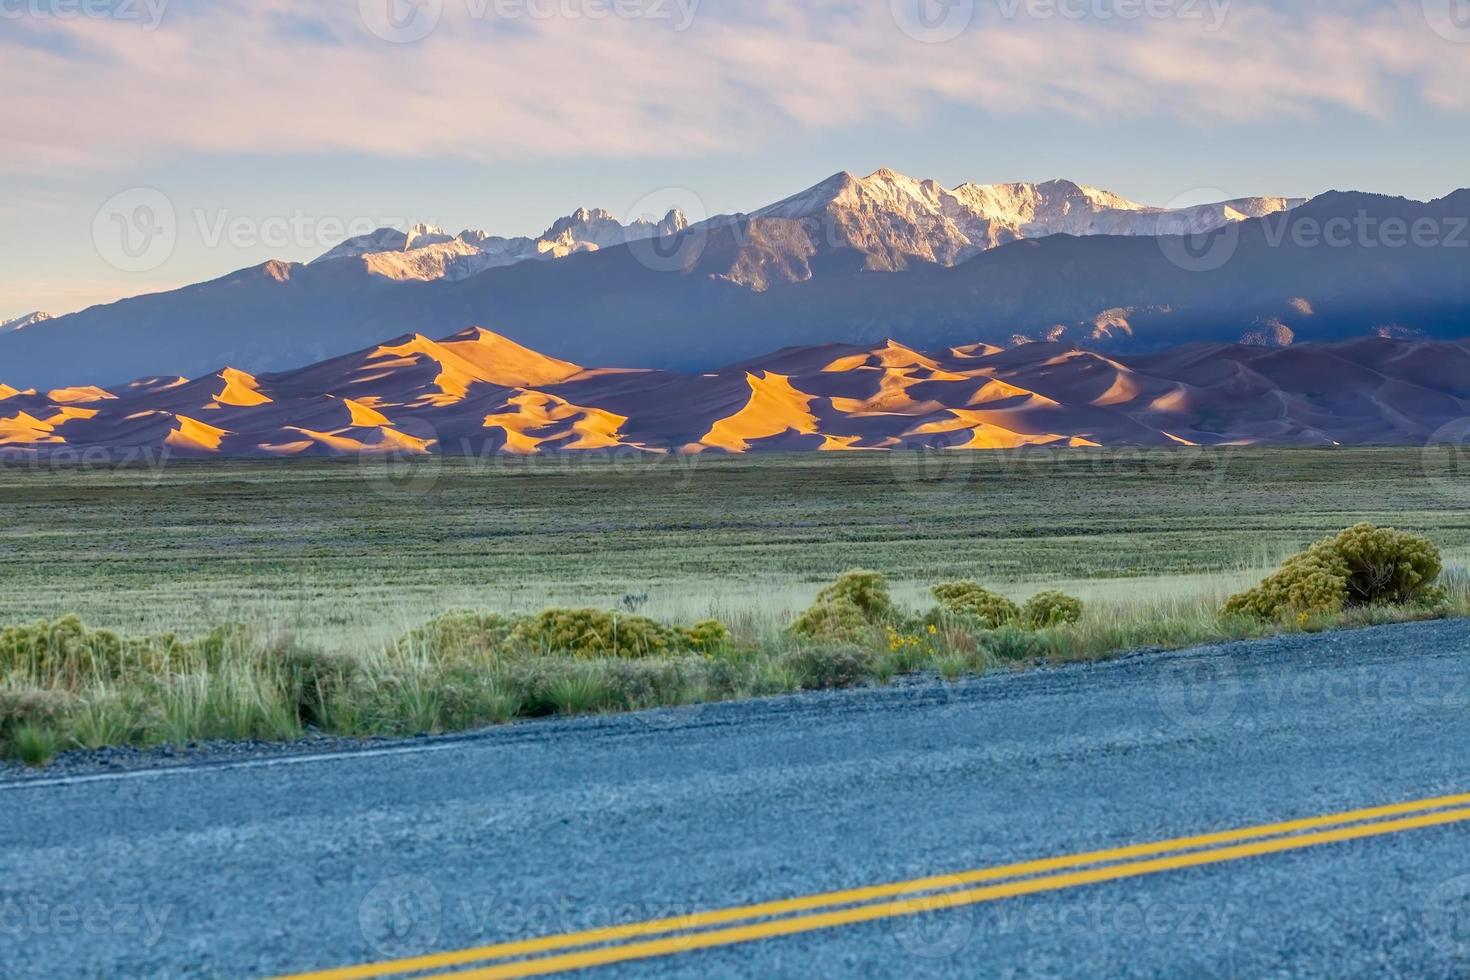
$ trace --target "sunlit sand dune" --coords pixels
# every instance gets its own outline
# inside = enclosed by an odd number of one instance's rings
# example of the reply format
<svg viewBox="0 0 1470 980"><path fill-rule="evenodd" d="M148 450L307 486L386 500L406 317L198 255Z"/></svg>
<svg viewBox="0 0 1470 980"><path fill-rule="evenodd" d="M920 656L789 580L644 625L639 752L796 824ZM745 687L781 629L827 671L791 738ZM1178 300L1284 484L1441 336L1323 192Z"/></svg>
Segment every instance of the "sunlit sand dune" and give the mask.
<svg viewBox="0 0 1470 980"><path fill-rule="evenodd" d="M260 385L257 379L245 372L230 368L225 368L218 377L225 383L223 389L214 396L214 401L220 405L238 407L250 407L270 403L272 399L260 391Z"/></svg>
<svg viewBox="0 0 1470 980"><path fill-rule="evenodd" d="M281 431L289 440L282 442L260 444L259 449L275 455L300 455L314 449L324 450L332 454L351 455L388 455L393 454L426 455L432 452L436 440L415 437L386 426L358 427L329 432L288 426ZM292 433L302 437L293 441L288 438Z"/></svg>
<svg viewBox="0 0 1470 980"><path fill-rule="evenodd" d="M226 430L218 428L185 416L176 416L177 426L165 438L165 444L171 448L193 452L218 453L225 437L232 434Z"/></svg>
<svg viewBox="0 0 1470 980"><path fill-rule="evenodd" d="M65 443L65 439L56 433L57 426L52 421L39 419L26 412L21 412L11 418L0 418L0 446L17 446Z"/></svg>
<svg viewBox="0 0 1470 980"><path fill-rule="evenodd" d="M64 388L50 391L46 396L50 401L57 404L86 404L94 402L114 399L116 396L100 388L93 386Z"/></svg>
<svg viewBox="0 0 1470 980"><path fill-rule="evenodd" d="M588 368L538 352L476 327L439 341L416 334L288 372L260 376L232 367L192 380L165 376L106 386L23 391L0 383L0 446L6 454L143 448L195 456L317 456L449 453L453 454L842 452L903 449L1016 450L1027 447L1420 444L1449 422L1470 417L1470 348L1460 344L1376 338L1331 345L1304 344L1284 349L1201 343L1150 355L1108 356L1051 341L1001 348L979 344L923 352L888 340L869 348L846 345L791 347L728 368L689 374L628 368Z"/></svg>
<svg viewBox="0 0 1470 980"><path fill-rule="evenodd" d="M436 363L441 370L434 380L439 393L426 395L424 401L433 405L450 405L464 399L473 383L478 382L505 387L539 386L563 381L581 372L580 366L538 354L490 331L474 328L441 342L432 341L421 335L415 335L404 344L379 347L369 359L423 357Z"/></svg>
<svg viewBox="0 0 1470 980"><path fill-rule="evenodd" d="M744 407L733 415L717 421L699 441L706 446L738 453L748 451L751 442L787 433L816 434L818 419L808 410L813 398L796 390L788 377L772 373L761 376L747 374L751 395Z"/></svg>
<svg viewBox="0 0 1470 980"><path fill-rule="evenodd" d="M626 418L604 410L581 408L553 395L527 390L508 399L504 411L487 415L482 422L486 429L498 429L504 436L504 451L517 454L534 454L551 445L563 450L607 449L625 445L619 438L619 431Z"/></svg>

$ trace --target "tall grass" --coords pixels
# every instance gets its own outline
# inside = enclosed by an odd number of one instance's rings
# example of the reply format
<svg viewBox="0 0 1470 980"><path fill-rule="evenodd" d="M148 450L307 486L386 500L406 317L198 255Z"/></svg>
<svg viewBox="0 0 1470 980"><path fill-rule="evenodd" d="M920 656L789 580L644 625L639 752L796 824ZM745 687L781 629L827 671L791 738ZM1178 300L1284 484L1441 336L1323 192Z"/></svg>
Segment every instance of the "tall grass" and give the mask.
<svg viewBox="0 0 1470 980"><path fill-rule="evenodd" d="M314 731L346 736L406 735L462 730L544 715L581 715L777 694L806 689L887 683L904 674L928 670L946 681L1035 662L1064 663L1099 659L1142 648L1171 649L1277 633L1470 614L1470 572L1451 564L1443 579L1452 597L1438 609L1376 607L1326 619L1277 624L1218 616L1225 597L1262 574L1258 569L1192 579L1089 583L1052 582L1002 590L1017 600L1039 587L1061 586L1081 594L1087 605L1081 621L1028 633L1008 626L993 631L947 626L906 636L879 629L855 642L823 643L795 639L788 630L794 614L817 590L776 589L764 594L679 599L688 620L717 615L735 634L729 648L707 655L684 653L632 659L517 652L454 631L383 628L393 638L333 651L304 644L282 623L221 628L201 639L185 641L169 636L122 640L105 633L73 632L62 657L54 648L0 647L0 754L41 766L61 750L119 745L181 745L200 740L292 740ZM923 593L917 583L894 588L895 600L913 612L923 607Z"/></svg>

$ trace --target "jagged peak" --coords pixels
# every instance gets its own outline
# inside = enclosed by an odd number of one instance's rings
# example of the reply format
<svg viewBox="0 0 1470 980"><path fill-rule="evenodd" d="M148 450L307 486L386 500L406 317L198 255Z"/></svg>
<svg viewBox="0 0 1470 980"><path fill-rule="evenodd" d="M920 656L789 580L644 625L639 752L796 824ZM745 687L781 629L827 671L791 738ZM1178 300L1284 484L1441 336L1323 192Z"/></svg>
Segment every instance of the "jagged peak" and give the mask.
<svg viewBox="0 0 1470 980"><path fill-rule="evenodd" d="M28 313L0 322L0 333L20 330L55 318L51 314L41 311L33 311Z"/></svg>
<svg viewBox="0 0 1470 980"><path fill-rule="evenodd" d="M294 268L294 263L272 259L258 267L263 275L277 282L285 282L291 279Z"/></svg>

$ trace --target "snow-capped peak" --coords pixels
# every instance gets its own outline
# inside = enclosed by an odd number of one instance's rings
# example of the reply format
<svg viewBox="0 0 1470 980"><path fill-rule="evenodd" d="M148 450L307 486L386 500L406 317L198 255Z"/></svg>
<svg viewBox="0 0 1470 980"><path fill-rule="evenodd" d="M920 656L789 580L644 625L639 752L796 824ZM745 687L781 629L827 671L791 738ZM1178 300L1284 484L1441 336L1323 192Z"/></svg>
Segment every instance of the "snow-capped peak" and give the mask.
<svg viewBox="0 0 1470 980"><path fill-rule="evenodd" d="M1264 216L1302 203L1282 198L1250 198L1180 209L1154 208L1097 188L1058 178L1038 183L964 184L949 188L934 180L916 178L883 167L862 178L844 170L803 191L742 217L812 221L827 227L824 244L855 247L867 255L870 269L897 269L915 261L954 265L982 251L1016 240L1054 235L1159 235L1207 231L1235 221ZM689 221L676 209L657 219L647 215L625 223L605 209L581 207L552 223L540 236L505 238L470 229L453 236L433 224L417 223L406 232L387 227L343 242L315 261L359 257L374 274L397 280L459 279L491 268L534 259L553 259L685 231Z"/></svg>
<svg viewBox="0 0 1470 980"><path fill-rule="evenodd" d="M752 218L812 220L831 227L834 244L859 244L875 268L900 268L910 259L954 265L982 251L1014 240L1060 234L1160 235L1207 231L1244 218L1264 216L1303 203L1282 198L1252 198L1179 209L1163 209L1141 204L1105 190L1058 178L1039 183L961 184L950 189L931 179L917 179L885 167L863 178L842 171L806 190L750 214Z"/></svg>
<svg viewBox="0 0 1470 980"><path fill-rule="evenodd" d="M453 241L454 237L434 225L420 223L414 225L407 234L405 243L402 247L405 251Z"/></svg>
<svg viewBox="0 0 1470 980"><path fill-rule="evenodd" d="M53 319L52 315L41 311L34 311L30 313L0 322L0 333L7 333L20 330Z"/></svg>
<svg viewBox="0 0 1470 980"><path fill-rule="evenodd" d="M680 211L671 209L660 221L641 217L625 225L605 209L583 207L556 221L539 237L498 237L481 230L465 230L453 236L435 225L419 223L406 232L387 227L343 242L314 261L359 258L373 274L396 280L460 279L487 269L533 259L555 259L579 252L593 251L651 237L677 234L689 225Z"/></svg>

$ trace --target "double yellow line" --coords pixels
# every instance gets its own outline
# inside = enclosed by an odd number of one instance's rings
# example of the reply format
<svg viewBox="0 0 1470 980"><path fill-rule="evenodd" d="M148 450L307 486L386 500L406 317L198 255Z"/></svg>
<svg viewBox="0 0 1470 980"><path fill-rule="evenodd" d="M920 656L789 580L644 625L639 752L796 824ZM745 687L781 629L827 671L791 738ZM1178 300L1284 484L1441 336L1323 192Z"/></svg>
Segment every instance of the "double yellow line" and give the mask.
<svg viewBox="0 0 1470 980"><path fill-rule="evenodd" d="M487 980L548 975L977 904L1015 897L1312 847L1470 821L1470 794L1434 798L1238 829L814 895L643 922L303 974L281 980L340 980L430 974Z"/></svg>

